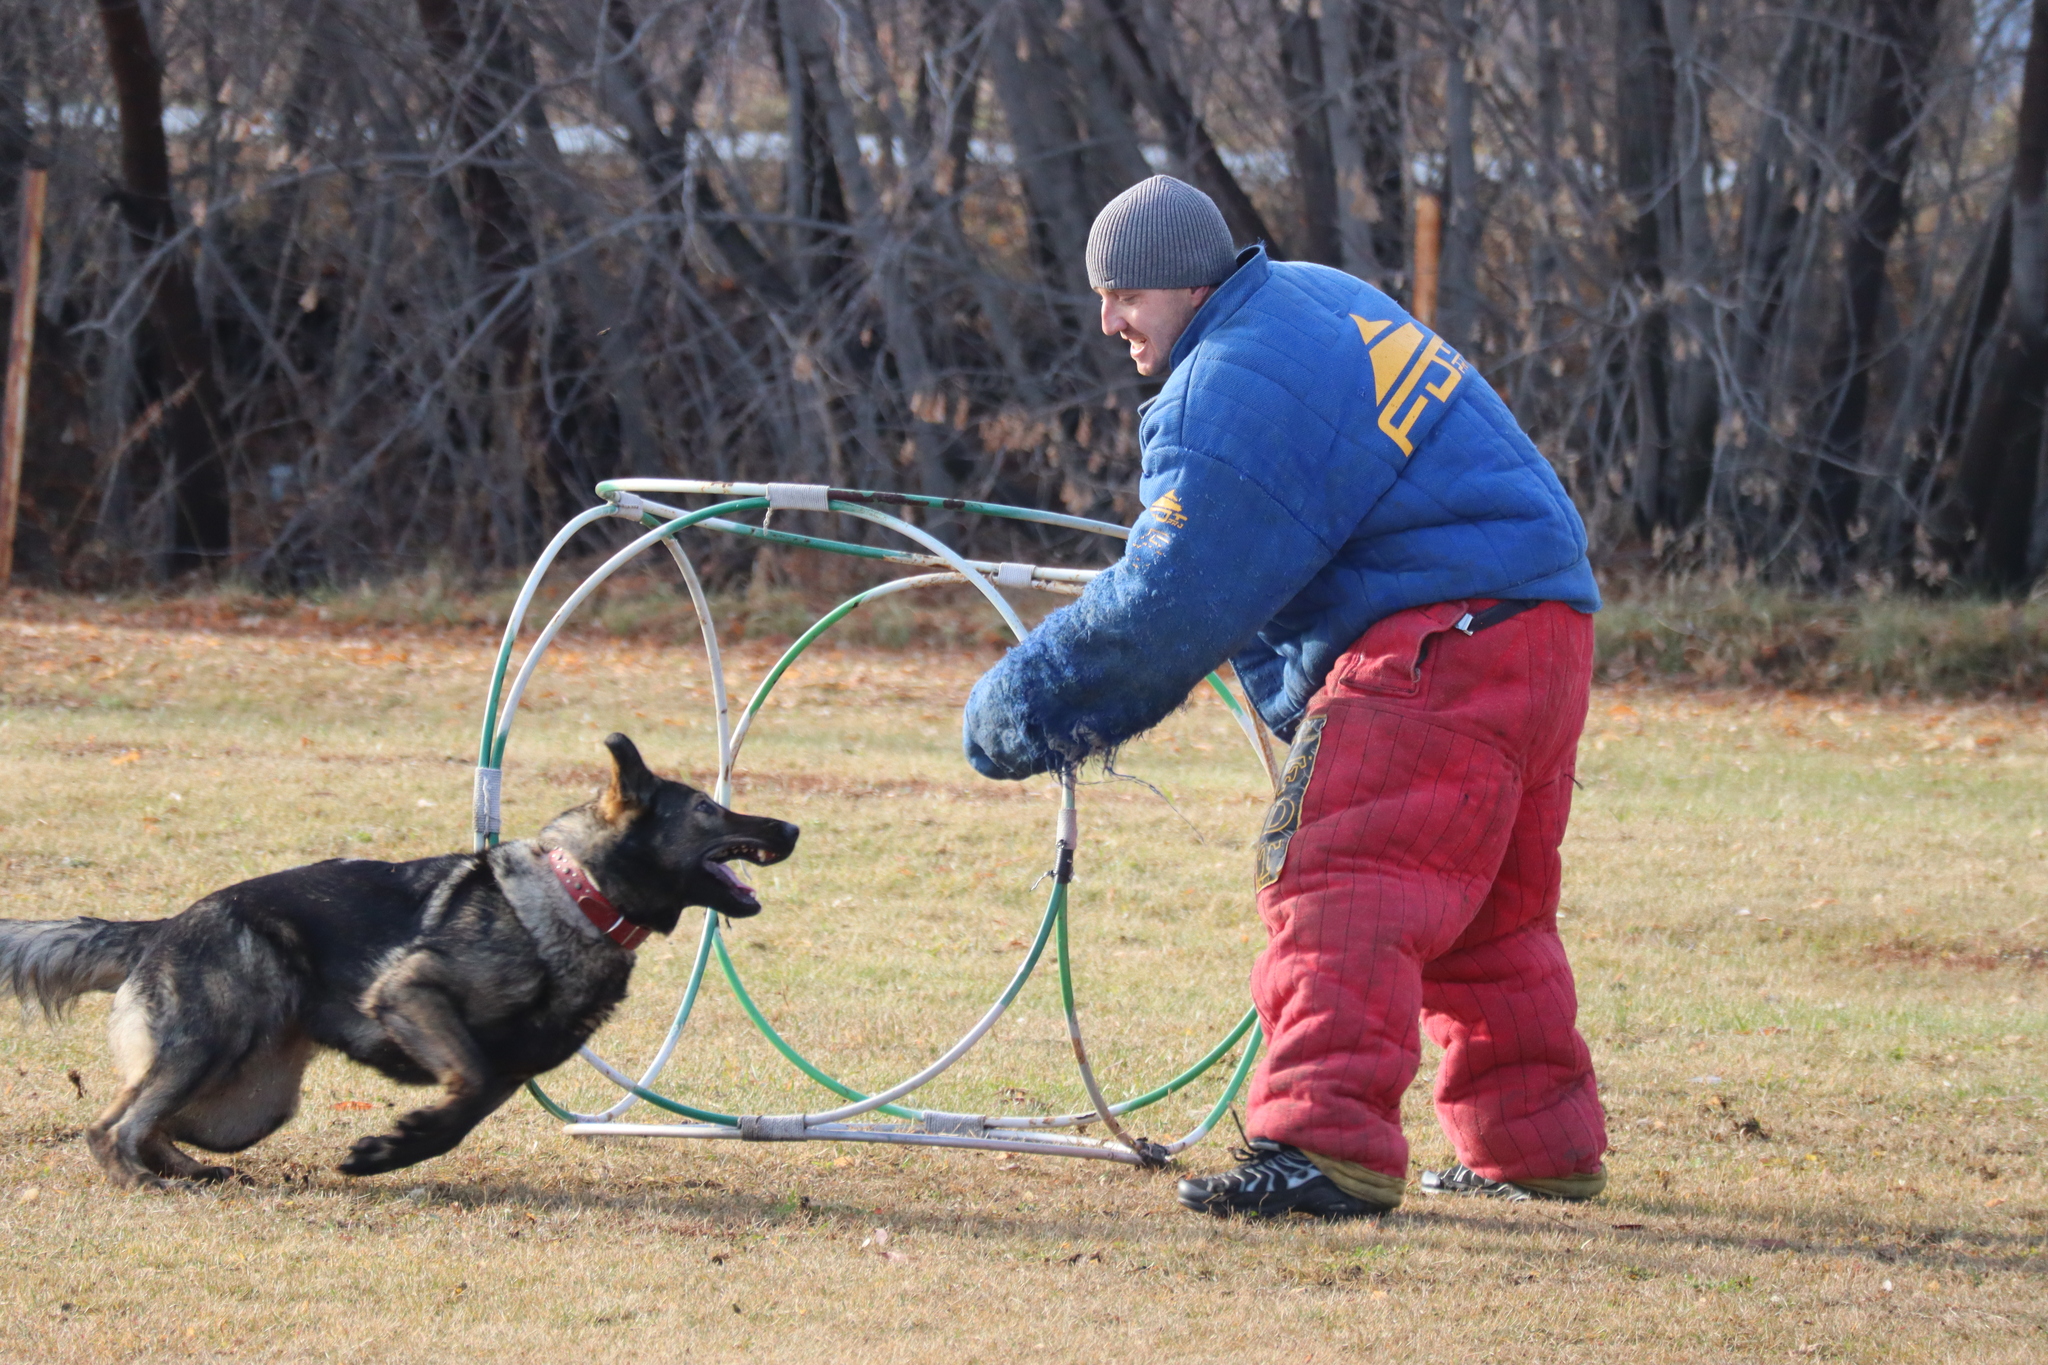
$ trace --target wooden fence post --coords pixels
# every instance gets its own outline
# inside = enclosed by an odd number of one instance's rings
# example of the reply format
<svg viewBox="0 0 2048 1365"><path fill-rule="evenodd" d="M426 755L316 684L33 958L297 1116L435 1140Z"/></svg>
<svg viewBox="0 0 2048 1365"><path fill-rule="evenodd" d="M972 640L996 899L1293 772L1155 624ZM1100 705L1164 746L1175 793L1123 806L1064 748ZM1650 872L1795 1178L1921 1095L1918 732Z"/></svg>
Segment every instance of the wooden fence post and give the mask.
<svg viewBox="0 0 2048 1365"><path fill-rule="evenodd" d="M20 241L4 388L0 393L0 591L10 585L18 510L39 277L41 234L48 180L48 169L30 166L24 173Z"/></svg>
<svg viewBox="0 0 2048 1365"><path fill-rule="evenodd" d="M1410 313L1426 327L1435 327L1442 241L1441 201L1435 193L1417 194L1414 205L1414 277Z"/></svg>

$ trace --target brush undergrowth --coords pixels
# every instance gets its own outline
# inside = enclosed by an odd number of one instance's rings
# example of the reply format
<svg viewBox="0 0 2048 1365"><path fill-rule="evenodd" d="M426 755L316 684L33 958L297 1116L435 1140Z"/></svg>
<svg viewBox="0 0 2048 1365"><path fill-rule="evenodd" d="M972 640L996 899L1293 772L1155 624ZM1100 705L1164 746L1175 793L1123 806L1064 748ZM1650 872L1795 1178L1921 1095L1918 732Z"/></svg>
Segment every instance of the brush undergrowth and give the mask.
<svg viewBox="0 0 2048 1365"><path fill-rule="evenodd" d="M1815 598L1767 588L1621 584L1596 619L1597 676L1609 682L1652 682L1694 687L1768 686L1803 692L1939 697L2048 696L2048 604L1902 595ZM409 578L284 598L217 587L184 595L135 595L92 598L16 589L8 609L20 619L105 619L247 632L289 630L336 634L397 629L489 633L500 632L520 586L515 578L478 585L431 571ZM772 563L751 581L710 594L725 639L786 643L832 606L887 575L861 564L835 565L829 575ZM856 612L835 629L834 638L847 644L890 650L1004 645L1008 634L971 589L949 587L884 598ZM695 612L673 576L636 568L603 585L570 627L576 635L688 645L698 637ZM528 622L543 623L595 560L558 571L536 598ZM1029 624L1058 606L1059 600L1027 593L1012 598Z"/></svg>
<svg viewBox="0 0 2048 1365"><path fill-rule="evenodd" d="M1665 590L1623 595L1611 601L1596 620L1598 676L1610 681L1665 681L1717 686L1762 684L1802 691L1941 696L2011 695L2033 697L2048 693L2048 602L2017 603L1894 595L1876 598L1814 598L1754 587L1740 590Z"/></svg>

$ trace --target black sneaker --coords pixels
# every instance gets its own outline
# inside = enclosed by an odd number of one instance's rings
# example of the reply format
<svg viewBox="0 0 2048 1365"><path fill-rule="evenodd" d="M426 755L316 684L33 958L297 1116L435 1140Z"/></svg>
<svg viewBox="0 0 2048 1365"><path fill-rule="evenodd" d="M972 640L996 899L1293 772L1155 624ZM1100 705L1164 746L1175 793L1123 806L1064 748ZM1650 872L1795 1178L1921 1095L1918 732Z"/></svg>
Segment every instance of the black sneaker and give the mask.
<svg viewBox="0 0 2048 1365"><path fill-rule="evenodd" d="M1239 1213L1255 1216L1272 1216L1298 1212L1326 1219L1377 1216L1390 1211L1389 1206L1371 1203L1344 1192L1297 1148L1263 1139L1251 1139L1248 1147L1234 1150L1233 1155L1245 1163L1230 1171L1212 1176L1189 1178L1177 1182L1178 1201L1183 1207L1220 1216Z"/></svg>
<svg viewBox="0 0 2048 1365"><path fill-rule="evenodd" d="M1518 1202L1541 1199L1581 1202L1600 1194L1606 1183L1605 1173L1537 1180L1521 1183L1491 1180L1477 1174L1460 1162L1440 1171L1423 1171L1419 1186L1425 1195L1472 1194Z"/></svg>

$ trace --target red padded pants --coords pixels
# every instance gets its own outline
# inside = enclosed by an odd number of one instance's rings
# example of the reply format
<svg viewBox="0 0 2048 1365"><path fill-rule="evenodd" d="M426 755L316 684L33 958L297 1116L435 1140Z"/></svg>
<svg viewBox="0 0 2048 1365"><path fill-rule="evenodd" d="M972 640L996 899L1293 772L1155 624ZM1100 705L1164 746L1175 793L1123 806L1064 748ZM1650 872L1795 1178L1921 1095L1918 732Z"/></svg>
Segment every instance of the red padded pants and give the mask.
<svg viewBox="0 0 2048 1365"><path fill-rule="evenodd" d="M1452 626L1476 601L1414 609L1379 622L1340 658L1303 720L1260 848L1258 908L1271 936L1252 973L1252 992L1271 1048L1248 1095L1249 1133L1406 1179L1409 1149L1400 1127L1400 1103L1420 1063L1418 1020L1445 1053L1434 1091L1438 1117L1461 1162L1488 1179L1560 1177L1597 1171L1607 1140L1588 1049L1575 1028L1576 991L1555 921L1577 743L1587 713L1592 659L1591 617L1551 602L1466 637Z"/></svg>

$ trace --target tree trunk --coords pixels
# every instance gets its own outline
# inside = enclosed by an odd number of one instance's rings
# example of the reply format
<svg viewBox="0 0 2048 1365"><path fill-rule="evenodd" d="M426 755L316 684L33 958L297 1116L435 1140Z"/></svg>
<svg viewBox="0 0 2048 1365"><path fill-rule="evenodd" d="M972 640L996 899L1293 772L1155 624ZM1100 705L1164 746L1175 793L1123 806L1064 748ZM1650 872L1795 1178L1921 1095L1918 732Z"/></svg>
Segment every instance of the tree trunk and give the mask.
<svg viewBox="0 0 2048 1365"><path fill-rule="evenodd" d="M1563 216L1564 122L1563 39L1559 0L1534 0L1533 19L1536 54L1536 150L1534 171L1536 184L1536 239L1530 244L1531 268L1530 293L1532 299L1522 349L1531 358L1541 357L1551 345L1554 317L1561 312L1565 255L1560 226ZM1528 364L1514 369L1517 380L1531 372ZM1521 397L1525 386L1518 382L1510 403Z"/></svg>
<svg viewBox="0 0 2048 1365"><path fill-rule="evenodd" d="M1222 158L1207 129L1164 64L1154 61L1140 29L1141 19L1134 16L1126 0L1088 0L1098 19L1102 38L1124 78L1161 126L1171 154L1185 167L1192 181L1216 201L1240 246L1263 241L1276 259L1289 255Z"/></svg>
<svg viewBox="0 0 2048 1365"><path fill-rule="evenodd" d="M0 46L0 240L12 240L12 226L6 214L18 200L21 178L27 166L32 142L32 131L27 112L27 71L19 43L10 42ZM7 278L12 267L6 259L0 259L0 279Z"/></svg>
<svg viewBox="0 0 2048 1365"><path fill-rule="evenodd" d="M1406 123L1397 14L1388 0L1351 0L1351 30L1343 36L1350 48L1355 79L1354 118L1363 189L1358 216L1369 224L1363 252L1354 252L1377 285L1391 293L1405 293L1407 284L1408 215ZM1326 0L1326 8L1342 8Z"/></svg>
<svg viewBox="0 0 2048 1365"><path fill-rule="evenodd" d="M990 14L995 30L989 49L994 89L1010 136L1017 179L1022 191L1030 259L1044 283L1055 292L1078 296L1088 290L1082 256L1094 207L1085 203L1073 150L1080 142L1080 131L1055 95L1064 64L1056 53L1048 52L1023 7L1006 5Z"/></svg>
<svg viewBox="0 0 2048 1365"><path fill-rule="evenodd" d="M1394 293L1406 294L1407 247L1405 146L1397 27L1393 13L1379 0L1322 0L1316 13L1287 10L1283 0L1273 0L1273 13L1281 36L1282 86L1288 103L1295 175L1303 205L1302 247L1307 258L1343 269Z"/></svg>
<svg viewBox="0 0 2048 1365"><path fill-rule="evenodd" d="M836 164L844 169L844 181L853 210L852 231L869 274L869 294L882 313L883 343L894 360L910 406L910 435L920 491L931 496L954 497L959 489L944 460L955 434L944 419L947 409L925 338L915 288L900 252L891 251L888 213L860 155L854 113L844 93L817 0L780 0L783 32L810 83L821 129ZM943 539L954 518L932 514L926 522Z"/></svg>
<svg viewBox="0 0 2048 1365"><path fill-rule="evenodd" d="M458 153L462 164L457 174L472 236L472 248L486 288L478 310L485 319L498 315L490 327L495 344L508 355L522 358L531 345L529 292L520 277L538 261L532 230L503 169L518 158L515 111L527 93L517 74L513 38L502 0L415 0L431 49L450 81L450 149Z"/></svg>
<svg viewBox="0 0 2048 1365"><path fill-rule="evenodd" d="M917 15L925 52L943 54L943 63L918 62L912 123L914 156L943 158L943 193L956 226L961 222L959 198L966 188L980 83L972 45L966 40L973 21L968 0L918 0Z"/></svg>
<svg viewBox="0 0 2048 1365"><path fill-rule="evenodd" d="M545 446L534 430L542 409L534 384L533 272L539 257L532 227L516 196L507 169L519 161L519 109L532 92L530 56L512 30L505 0L414 0L431 48L450 85L446 150L460 161L453 180L466 218L477 281L471 320L488 348L487 368L478 376L488 420L479 435L485 457L481 478L471 477L480 523L488 528L493 563L505 566L521 561L556 490L544 466Z"/></svg>
<svg viewBox="0 0 2048 1365"><path fill-rule="evenodd" d="M1620 391L1612 399L1635 462L1630 487L1637 532L1647 538L1670 521L1663 494L1672 442L1670 387L1670 324L1664 296L1667 257L1678 240L1671 140L1675 99L1672 57L1662 0L1616 0L1616 106L1614 132L1616 179L1626 215L1617 229L1616 250L1633 309L1630 343L1615 379Z"/></svg>
<svg viewBox="0 0 2048 1365"><path fill-rule="evenodd" d="M1977 541L1974 574L1990 588L2023 593L2048 560L2048 510L2038 506L2045 490L2040 468L2044 441L2044 404L2048 404L2048 35L2048 0L2034 0L2017 122L2017 147L2011 179L2010 278L2003 320L1992 341L1988 371L1963 442L1958 473L1959 491Z"/></svg>
<svg viewBox="0 0 2048 1365"><path fill-rule="evenodd" d="M764 9L770 39L777 54L787 102L784 213L789 222L790 272L800 292L816 291L837 279L851 264L845 225L850 221L839 166L835 161L814 77L804 64L791 14L792 0L772 0Z"/></svg>
<svg viewBox="0 0 2048 1365"><path fill-rule="evenodd" d="M1278 0L1273 1L1273 16L1280 40L1282 94L1285 98L1293 156L1293 177L1301 196L1302 224L1301 244L1305 259L1339 268L1346 266L1336 165L1333 159L1330 100L1318 22L1306 10L1290 11ZM1348 67L1348 53L1341 49L1331 54L1333 66L1340 60Z"/></svg>
<svg viewBox="0 0 2048 1365"><path fill-rule="evenodd" d="M1457 350L1468 351L1475 345L1479 303L1477 274L1483 225L1478 195L1472 72L1474 23L1468 11L1468 0L1444 0L1446 75L1445 83L1446 167L1443 207L1442 259L1436 329Z"/></svg>
<svg viewBox="0 0 2048 1365"><path fill-rule="evenodd" d="M657 112L658 97L653 79L641 55L639 23L628 0L601 0L605 19L600 40L600 74L595 86L604 107L626 129L628 145L663 212L678 221L686 216L681 188L691 182L696 220L727 271L762 304L785 309L795 302L795 292L786 277L733 215L702 166L692 178L686 149L696 129L694 109L706 70L704 46L710 40L712 11L707 9L673 100L672 126L663 128Z"/></svg>
<svg viewBox="0 0 2048 1365"><path fill-rule="evenodd" d="M1676 247L1663 253L1677 267L1671 316L1677 332L1670 362L1670 446L1658 495L1662 521L1674 530L1688 529L1703 510L1712 473L1719 410L1719 383L1711 351L1715 338L1715 316L1708 295L1712 243L1706 207L1706 169L1713 161L1707 87L1694 34L1694 0L1661 0L1672 51L1673 118L1671 151L1676 190Z"/></svg>
<svg viewBox="0 0 2048 1365"><path fill-rule="evenodd" d="M163 458L138 463L139 489L146 498L167 491L169 513L160 542L144 552L161 573L175 575L224 560L232 548L229 488L222 448L221 393L212 350L185 253L173 242L178 233L172 200L169 155L163 127L162 71L138 0L99 0L98 9L119 105L122 180L116 196L131 244L148 278L150 353L140 366L147 400L169 402L160 430Z"/></svg>
<svg viewBox="0 0 2048 1365"><path fill-rule="evenodd" d="M1870 372L1876 358L1890 246L1904 215L1904 186L1911 168L1918 122L1925 100L1925 72L1938 36L1936 0L1871 0L1871 34L1877 45L1873 72L1856 134L1860 156L1853 206L1844 227L1842 312L1824 366L1819 460L1810 502L1821 535L1823 564L1832 577L1852 553L1851 542L1861 537L1857 521L1863 483L1868 476L1865 431L1870 403Z"/></svg>

